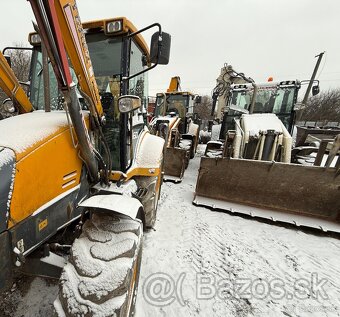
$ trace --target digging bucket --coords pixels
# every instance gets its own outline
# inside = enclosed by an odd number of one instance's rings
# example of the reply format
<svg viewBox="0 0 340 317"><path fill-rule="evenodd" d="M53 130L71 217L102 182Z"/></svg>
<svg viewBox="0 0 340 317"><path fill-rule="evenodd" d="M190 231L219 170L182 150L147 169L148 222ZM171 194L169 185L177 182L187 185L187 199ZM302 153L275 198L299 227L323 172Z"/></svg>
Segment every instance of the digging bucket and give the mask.
<svg viewBox="0 0 340 317"><path fill-rule="evenodd" d="M187 156L187 151L183 149L179 148L167 148L165 153L164 164L164 181L168 180L178 182L183 178L183 176L185 168Z"/></svg>
<svg viewBox="0 0 340 317"><path fill-rule="evenodd" d="M330 168L273 162L241 159L219 158L210 158L202 157L193 204L245 214L252 216L290 223L298 225L322 229L322 230L340 232L340 176L336 172L336 168Z"/></svg>

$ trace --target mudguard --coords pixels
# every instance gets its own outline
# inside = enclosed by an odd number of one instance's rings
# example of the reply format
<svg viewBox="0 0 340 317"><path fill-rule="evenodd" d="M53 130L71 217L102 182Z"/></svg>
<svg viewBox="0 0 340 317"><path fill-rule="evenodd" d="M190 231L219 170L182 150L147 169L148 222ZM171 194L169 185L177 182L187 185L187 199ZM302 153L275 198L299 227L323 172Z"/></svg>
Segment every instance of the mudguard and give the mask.
<svg viewBox="0 0 340 317"><path fill-rule="evenodd" d="M136 168L158 168L162 165L164 144L164 139L150 134L147 130L142 132L141 136L139 138L138 143L136 147L136 150L133 165L132 163L131 169Z"/></svg>
<svg viewBox="0 0 340 317"><path fill-rule="evenodd" d="M123 195L111 194L113 195L98 195L92 196L79 204L80 207L93 208L98 209L102 209L118 213L118 214L125 215L132 219L136 219L138 212L144 208L138 199Z"/></svg>

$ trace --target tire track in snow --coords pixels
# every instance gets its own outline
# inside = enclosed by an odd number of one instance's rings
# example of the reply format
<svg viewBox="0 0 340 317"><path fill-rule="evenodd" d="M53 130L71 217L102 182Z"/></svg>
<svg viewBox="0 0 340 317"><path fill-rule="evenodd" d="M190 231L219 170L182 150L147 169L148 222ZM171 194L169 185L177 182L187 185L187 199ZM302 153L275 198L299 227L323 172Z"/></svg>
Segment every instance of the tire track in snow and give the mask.
<svg viewBox="0 0 340 317"><path fill-rule="evenodd" d="M177 300L165 307L154 307L146 303L139 293L137 317L150 316L266 316L291 316L295 317L314 316L340 316L340 295L339 291L340 281L340 241L326 237L320 237L290 229L219 212L214 212L205 208L193 206L191 202L199 164L199 157L191 161L181 184L164 183L156 230L146 234L146 242L144 250L141 279L141 286L147 276L155 272L163 271L168 273L176 280L181 273L186 273L183 288L184 307ZM207 300L197 298L197 282L196 277L198 273L209 273L217 279L225 278L235 283L241 278L247 278L253 281L257 280L268 281L279 279L285 282L287 292L294 292L294 282L300 278L309 279L312 272L317 272L320 276L330 278L331 282L327 287L328 301L316 300L312 298L301 300L296 297L276 299L269 295L262 299L236 297L229 296L226 290L224 299L217 296ZM320 310L309 312L306 306Z"/></svg>

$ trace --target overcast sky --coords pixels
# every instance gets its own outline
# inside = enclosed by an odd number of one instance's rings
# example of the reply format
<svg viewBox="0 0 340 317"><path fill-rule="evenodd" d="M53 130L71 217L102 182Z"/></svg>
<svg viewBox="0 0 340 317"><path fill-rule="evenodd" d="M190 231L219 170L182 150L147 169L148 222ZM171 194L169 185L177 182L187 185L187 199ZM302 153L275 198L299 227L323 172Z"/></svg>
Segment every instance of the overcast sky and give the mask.
<svg viewBox="0 0 340 317"><path fill-rule="evenodd" d="M150 96L167 89L171 76L181 76L182 89L201 94L210 94L215 84L221 68L226 62L233 65L234 69L245 74L259 82L265 82L270 75L276 80L309 79L316 61L314 56L323 51L326 52L319 71L321 90L340 86L340 16L340 0L170 0L77 0L81 21L121 16L125 16L133 22L138 29L158 21L166 32L171 33L172 39L170 62L168 66L159 66L149 72ZM0 49L19 41L27 44L27 35L32 29L33 14L29 2L24 0L13 0L11 1L1 1L1 28ZM146 42L150 42L150 34L146 35Z"/></svg>

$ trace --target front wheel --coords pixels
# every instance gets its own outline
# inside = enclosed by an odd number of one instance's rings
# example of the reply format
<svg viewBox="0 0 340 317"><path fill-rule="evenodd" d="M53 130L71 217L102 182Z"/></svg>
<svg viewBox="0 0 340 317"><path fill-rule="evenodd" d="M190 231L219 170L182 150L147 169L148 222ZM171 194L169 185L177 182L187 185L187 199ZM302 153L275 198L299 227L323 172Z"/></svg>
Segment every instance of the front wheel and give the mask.
<svg viewBox="0 0 340 317"><path fill-rule="evenodd" d="M122 317L133 316L137 292L142 252L142 240L143 230L141 221L123 218L108 214L95 213L90 220L85 222L81 236L75 240L72 246L69 261L64 268L60 280L58 297L54 304L57 315L69 317L80 316L102 317L117 316Z"/></svg>

